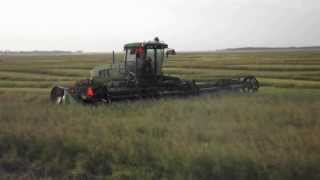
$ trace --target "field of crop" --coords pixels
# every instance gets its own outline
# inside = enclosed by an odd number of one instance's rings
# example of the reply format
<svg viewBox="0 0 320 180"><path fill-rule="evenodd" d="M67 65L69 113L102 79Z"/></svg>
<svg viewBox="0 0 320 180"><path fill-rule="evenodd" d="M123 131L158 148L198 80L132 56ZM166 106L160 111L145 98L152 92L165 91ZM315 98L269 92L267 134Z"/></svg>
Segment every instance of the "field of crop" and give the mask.
<svg viewBox="0 0 320 180"><path fill-rule="evenodd" d="M164 73L188 79L206 80L243 75L255 75L262 84L260 91L255 94L224 93L185 98L165 98L158 100L151 100L115 103L111 105L95 107L75 106L57 106L48 103L48 94L52 86L57 84L71 85L74 81L89 77L89 70L97 65L111 63L111 54L98 54L43 56L0 56L0 179L60 179L72 177L76 179L204 179L320 179L320 52L262 52L260 53L183 53L170 57L164 69ZM116 58L121 60L121 54Z"/></svg>

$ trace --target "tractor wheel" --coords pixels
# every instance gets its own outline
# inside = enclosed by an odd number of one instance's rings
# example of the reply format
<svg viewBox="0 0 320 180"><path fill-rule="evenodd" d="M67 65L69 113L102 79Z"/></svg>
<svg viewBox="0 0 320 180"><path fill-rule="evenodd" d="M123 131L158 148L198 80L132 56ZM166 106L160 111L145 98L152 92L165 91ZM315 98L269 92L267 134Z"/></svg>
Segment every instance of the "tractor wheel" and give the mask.
<svg viewBox="0 0 320 180"><path fill-rule="evenodd" d="M241 89L241 92L248 93L252 93L258 91L258 90L260 86L260 85L257 79L253 76L249 76L245 78L244 79L243 81L244 85Z"/></svg>
<svg viewBox="0 0 320 180"><path fill-rule="evenodd" d="M105 104L111 104L112 102L112 98L109 96L108 96L104 98L103 97L102 102Z"/></svg>
<svg viewBox="0 0 320 180"><path fill-rule="evenodd" d="M50 97L50 101L55 104L61 104L63 103L64 93L64 89L56 86L51 90Z"/></svg>

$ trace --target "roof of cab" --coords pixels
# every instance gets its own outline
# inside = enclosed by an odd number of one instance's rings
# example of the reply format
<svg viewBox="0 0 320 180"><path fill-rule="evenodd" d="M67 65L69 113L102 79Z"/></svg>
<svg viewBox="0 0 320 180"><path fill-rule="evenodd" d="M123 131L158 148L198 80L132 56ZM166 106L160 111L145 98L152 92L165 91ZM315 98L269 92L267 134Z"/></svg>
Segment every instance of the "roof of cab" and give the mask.
<svg viewBox="0 0 320 180"><path fill-rule="evenodd" d="M130 43L125 45L124 48L125 49L137 48L142 46L144 47L148 47L153 46L157 48L168 48L168 45L166 43L155 41L150 41L146 42L142 42Z"/></svg>

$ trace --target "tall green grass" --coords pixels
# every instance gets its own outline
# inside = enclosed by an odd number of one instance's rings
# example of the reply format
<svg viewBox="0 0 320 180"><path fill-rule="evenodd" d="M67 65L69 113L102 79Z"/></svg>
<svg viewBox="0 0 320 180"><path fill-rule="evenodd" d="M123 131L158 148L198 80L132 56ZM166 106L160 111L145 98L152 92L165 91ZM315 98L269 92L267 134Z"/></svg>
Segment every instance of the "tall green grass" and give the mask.
<svg viewBox="0 0 320 180"><path fill-rule="evenodd" d="M31 94L24 94L16 96L5 94L1 96L0 113L0 172L17 175L60 178L65 177L86 177L90 178L107 177L115 179L267 179L318 179L320 175L320 144L318 140L320 133L320 124L318 120L320 113L318 109L320 104L315 95L284 94L280 95L260 93L255 95L223 94L183 99L165 99L118 103L108 106L93 107L79 106L56 106L48 104L44 94L39 97Z"/></svg>

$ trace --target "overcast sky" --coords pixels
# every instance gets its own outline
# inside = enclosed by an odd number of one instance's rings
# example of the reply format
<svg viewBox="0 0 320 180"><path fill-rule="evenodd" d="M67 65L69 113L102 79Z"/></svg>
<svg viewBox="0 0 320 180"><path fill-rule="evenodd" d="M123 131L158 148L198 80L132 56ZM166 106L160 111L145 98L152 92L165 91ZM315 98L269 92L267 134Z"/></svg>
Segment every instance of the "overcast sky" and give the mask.
<svg viewBox="0 0 320 180"><path fill-rule="evenodd" d="M210 50L248 46L303 46L320 45L320 0L185 0L64 0L0 0L0 50L70 50L101 51L122 50L123 44L133 41L145 41L158 36L169 44L169 46L178 50Z"/></svg>

